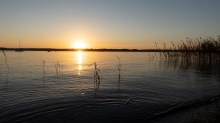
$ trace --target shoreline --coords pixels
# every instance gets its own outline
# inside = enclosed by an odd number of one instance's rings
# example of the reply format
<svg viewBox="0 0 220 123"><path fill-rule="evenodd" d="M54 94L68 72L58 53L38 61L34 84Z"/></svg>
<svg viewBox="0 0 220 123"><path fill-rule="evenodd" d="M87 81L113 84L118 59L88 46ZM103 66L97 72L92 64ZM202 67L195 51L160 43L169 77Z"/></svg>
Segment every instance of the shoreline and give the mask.
<svg viewBox="0 0 220 123"><path fill-rule="evenodd" d="M97 51L104 52L108 51L112 52L110 51L115 52L113 51L120 52L161 52L166 50L152 49L124 49L126 48L120 49L109 49L105 48L95 49L90 48L82 49L66 48L20 48L20 50L27 51L49 51L47 52L56 51ZM9 50L14 51L19 49L17 48L8 48L0 47L0 50Z"/></svg>
<svg viewBox="0 0 220 123"><path fill-rule="evenodd" d="M210 98L207 98L203 100L200 100L180 106L164 113L156 115L153 117L149 119L150 123L168 123L172 122L185 123L197 123L216 122L220 122L220 95L217 95Z"/></svg>
<svg viewBox="0 0 220 123"><path fill-rule="evenodd" d="M208 51L192 50L185 50L163 49L124 49L126 48L120 49L109 49L105 48L95 49L90 48L82 49L66 48L8 48L0 47L0 50L11 51L21 50L24 51L45 51L49 52L56 51L54 52L59 51L87 51L104 52L208 52Z"/></svg>

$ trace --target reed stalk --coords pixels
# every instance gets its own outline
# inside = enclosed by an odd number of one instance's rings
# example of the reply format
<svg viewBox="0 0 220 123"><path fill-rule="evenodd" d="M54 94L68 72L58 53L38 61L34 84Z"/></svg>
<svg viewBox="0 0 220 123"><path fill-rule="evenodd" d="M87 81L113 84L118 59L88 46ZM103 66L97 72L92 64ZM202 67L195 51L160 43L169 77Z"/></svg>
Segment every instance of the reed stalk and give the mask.
<svg viewBox="0 0 220 123"><path fill-rule="evenodd" d="M8 69L9 71L10 69L7 62L7 56L4 51L3 49L2 51L4 55L6 65Z"/></svg>
<svg viewBox="0 0 220 123"><path fill-rule="evenodd" d="M100 83L100 77L98 73L101 71L97 68L97 63L95 62L91 64L88 66L88 67L92 65L94 65L94 85L95 87L99 87Z"/></svg>
<svg viewBox="0 0 220 123"><path fill-rule="evenodd" d="M6 85L8 82L8 76L10 71L9 69L6 75Z"/></svg>
<svg viewBox="0 0 220 123"><path fill-rule="evenodd" d="M122 55L121 57L116 56L118 60L118 64L117 65L119 73L118 77L119 81L120 84L121 78L121 71L122 63L121 59Z"/></svg>
<svg viewBox="0 0 220 123"><path fill-rule="evenodd" d="M43 82L45 82L45 68L44 70L45 65L45 61L46 60L42 61L43 65Z"/></svg>
<svg viewBox="0 0 220 123"><path fill-rule="evenodd" d="M44 70L45 65L45 61L46 60L42 61L43 65L43 73L45 76L45 68Z"/></svg>
<svg viewBox="0 0 220 123"><path fill-rule="evenodd" d="M56 62L54 62L56 74L56 77L59 77L61 72L64 71L63 70L63 65L60 65L62 64L58 61ZM62 71L61 71L61 70L62 70Z"/></svg>

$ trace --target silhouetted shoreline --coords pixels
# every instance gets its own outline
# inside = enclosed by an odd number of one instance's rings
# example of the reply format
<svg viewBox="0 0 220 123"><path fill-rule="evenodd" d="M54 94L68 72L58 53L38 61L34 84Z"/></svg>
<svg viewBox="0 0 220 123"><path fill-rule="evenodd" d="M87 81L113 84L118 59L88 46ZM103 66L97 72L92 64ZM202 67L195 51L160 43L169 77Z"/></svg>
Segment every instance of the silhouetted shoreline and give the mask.
<svg viewBox="0 0 220 123"><path fill-rule="evenodd" d="M87 49L82 49L66 48L22 48L23 51L50 51L48 52L53 51L80 51L78 50L83 51L98 51L102 52L107 51L116 51L121 52L119 51L124 52L157 52L161 51L161 52L165 50L151 49L108 49L104 48L100 49L91 49L93 48ZM1 47L0 50L12 50L12 51L17 49L19 48L5 48Z"/></svg>
<svg viewBox="0 0 220 123"><path fill-rule="evenodd" d="M24 51L45 51L49 52L54 51L80 51L78 50L83 51L89 51L104 52L195 52L195 50L181 50L165 49L107 49L103 48L99 49L91 49L93 48L87 49L82 49L66 48L20 48ZM13 51L17 50L19 48L8 48L0 47L0 50L4 50Z"/></svg>

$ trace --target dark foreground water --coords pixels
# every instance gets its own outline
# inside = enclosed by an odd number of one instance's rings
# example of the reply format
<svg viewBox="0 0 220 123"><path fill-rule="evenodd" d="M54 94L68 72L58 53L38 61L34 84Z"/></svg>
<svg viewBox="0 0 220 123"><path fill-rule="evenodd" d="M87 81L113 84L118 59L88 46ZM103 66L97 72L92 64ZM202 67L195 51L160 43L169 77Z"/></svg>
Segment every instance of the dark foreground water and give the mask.
<svg viewBox="0 0 220 123"><path fill-rule="evenodd" d="M115 52L23 52L19 53L11 51L4 52L7 57L5 61L4 53L0 54L0 122L13 123L17 122L30 123L88 123L92 122L99 123L126 122L136 122L134 123L148 122L153 117L165 113L182 106L220 94L220 80L219 67L213 66L202 66L198 67L193 65L180 65L176 62L167 61L158 57L161 55L155 53ZM96 86L94 82L94 65L88 66L95 61L98 65L100 80L100 85ZM116 56L121 57L122 65L120 74L121 78L119 81L119 73L117 65L119 61Z"/></svg>

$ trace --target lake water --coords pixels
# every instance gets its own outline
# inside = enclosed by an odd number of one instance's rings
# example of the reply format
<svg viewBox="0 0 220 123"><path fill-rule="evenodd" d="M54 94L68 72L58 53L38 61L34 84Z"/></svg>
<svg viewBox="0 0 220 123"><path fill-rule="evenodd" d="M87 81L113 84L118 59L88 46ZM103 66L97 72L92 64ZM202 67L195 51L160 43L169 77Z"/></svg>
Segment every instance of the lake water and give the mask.
<svg viewBox="0 0 220 123"><path fill-rule="evenodd" d="M71 122L76 123L87 123L92 122L101 123L124 122L147 122L151 118L186 104L201 100L220 94L220 71L219 67L213 66L209 67L205 66L198 67L192 64L188 65L182 65L173 61L167 61L159 57L159 53L135 52L41 52L27 51L23 52L5 51L7 57L5 61L4 53L0 54L0 122L15 123L13 122L45 123L52 122L67 123ZM94 82L94 62L98 63L97 67L100 71L98 74L100 78L100 85L96 86ZM116 56L120 57L122 64L120 74L121 77L119 81L119 75L118 66L119 60Z"/></svg>

